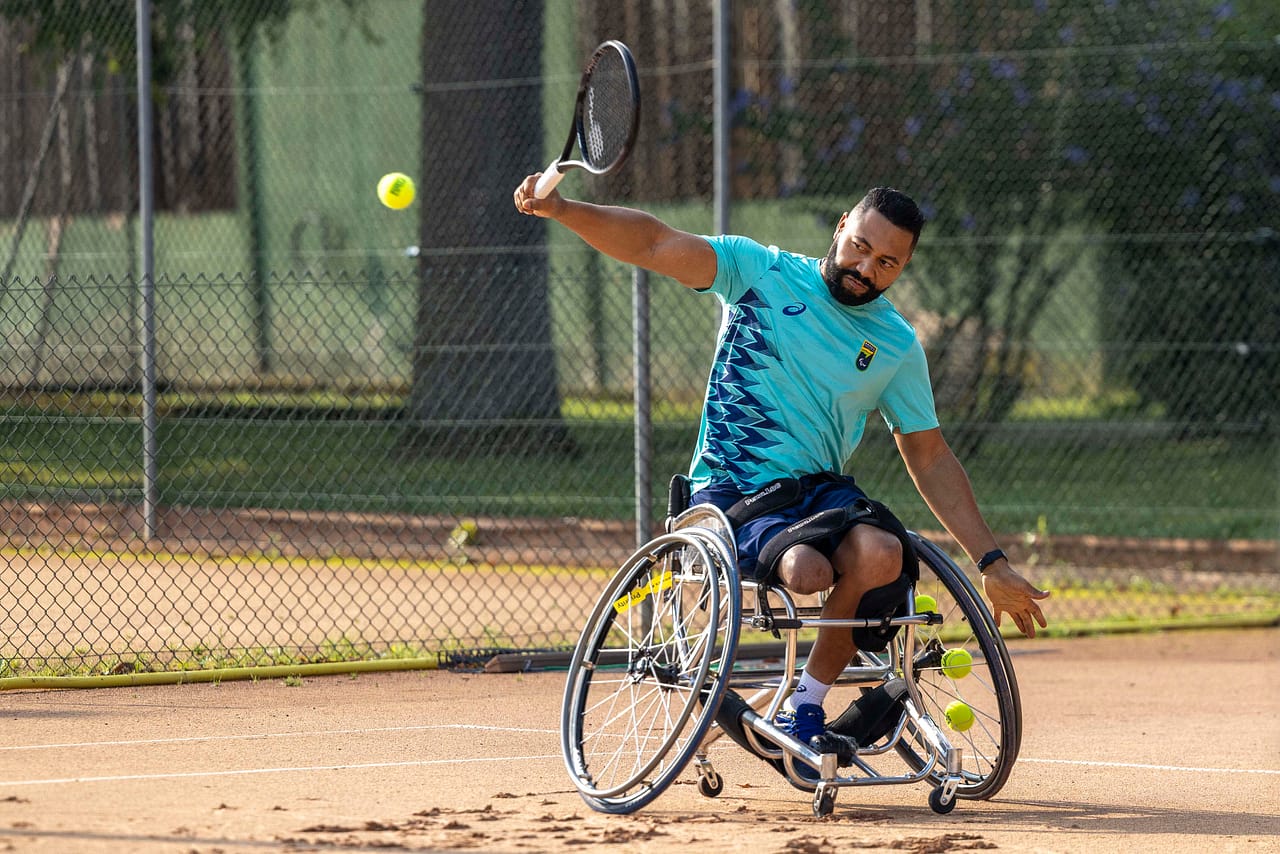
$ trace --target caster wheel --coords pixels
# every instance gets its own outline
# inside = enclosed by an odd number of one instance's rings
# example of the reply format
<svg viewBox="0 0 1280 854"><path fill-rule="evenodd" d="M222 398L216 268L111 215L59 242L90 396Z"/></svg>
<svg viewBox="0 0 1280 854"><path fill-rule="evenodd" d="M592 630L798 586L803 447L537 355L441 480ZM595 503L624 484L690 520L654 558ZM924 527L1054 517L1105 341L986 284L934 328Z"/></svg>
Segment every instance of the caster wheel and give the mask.
<svg viewBox="0 0 1280 854"><path fill-rule="evenodd" d="M724 791L724 781L720 774L716 772L712 772L709 776L700 776L698 782L698 789L701 794L706 797L717 797Z"/></svg>
<svg viewBox="0 0 1280 854"><path fill-rule="evenodd" d="M815 817L822 818L831 815L834 809L834 805L836 796L836 789L833 787L826 789L816 796L813 803L813 812Z"/></svg>
<svg viewBox="0 0 1280 854"><path fill-rule="evenodd" d="M949 799L944 802L943 787L937 787L931 791L928 799L929 805L934 812L941 815L948 814L953 811L956 806L958 799L954 795Z"/></svg>

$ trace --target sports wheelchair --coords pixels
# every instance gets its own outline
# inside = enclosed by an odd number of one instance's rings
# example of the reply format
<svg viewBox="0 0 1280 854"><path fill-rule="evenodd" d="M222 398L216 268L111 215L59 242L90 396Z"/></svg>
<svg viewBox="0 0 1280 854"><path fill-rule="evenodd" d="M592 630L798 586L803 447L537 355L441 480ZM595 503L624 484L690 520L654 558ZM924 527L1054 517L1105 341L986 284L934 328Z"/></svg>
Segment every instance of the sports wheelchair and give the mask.
<svg viewBox="0 0 1280 854"><path fill-rule="evenodd" d="M663 532L626 559L599 597L571 657L561 714L561 744L567 771L585 802L598 812L633 813L659 796L693 760L699 793L712 798L723 791L724 781L707 756L710 745L725 735L778 770L795 787L812 794L815 817L832 814L838 789L854 786L923 783L932 787L927 802L936 813L948 814L960 799L988 799L1003 788L1018 754L1021 734L1021 703L1007 649L979 592L946 553L927 539L908 531L919 561L920 577L889 616L844 620L821 620L819 606L800 606L785 588L739 578L733 530L724 513L709 504L686 507L673 497ZM811 748L783 732L772 722L798 677L802 634L827 627L877 629L888 638L881 651L860 650L837 682L857 695L847 711L827 726L839 738L818 737ZM764 644L742 640L744 627ZM752 647L769 649L768 656L751 655Z"/></svg>

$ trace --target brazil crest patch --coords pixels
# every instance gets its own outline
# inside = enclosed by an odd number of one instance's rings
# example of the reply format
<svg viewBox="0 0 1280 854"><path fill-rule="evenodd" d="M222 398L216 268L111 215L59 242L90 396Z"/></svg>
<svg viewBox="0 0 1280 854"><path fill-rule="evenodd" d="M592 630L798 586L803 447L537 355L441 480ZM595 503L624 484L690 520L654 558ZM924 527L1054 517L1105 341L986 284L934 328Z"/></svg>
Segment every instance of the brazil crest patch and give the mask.
<svg viewBox="0 0 1280 854"><path fill-rule="evenodd" d="M856 366L859 371L866 371L877 352L876 346L869 341L864 340L856 360Z"/></svg>

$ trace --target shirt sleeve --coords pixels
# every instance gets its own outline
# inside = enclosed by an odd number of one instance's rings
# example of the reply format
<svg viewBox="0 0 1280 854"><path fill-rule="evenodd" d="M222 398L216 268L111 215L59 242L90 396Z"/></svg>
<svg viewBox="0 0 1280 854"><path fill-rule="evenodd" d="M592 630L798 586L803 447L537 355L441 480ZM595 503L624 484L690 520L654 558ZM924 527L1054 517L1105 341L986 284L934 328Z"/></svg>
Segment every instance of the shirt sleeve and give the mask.
<svg viewBox="0 0 1280 854"><path fill-rule="evenodd" d="M781 251L774 247L766 247L746 237L731 235L705 236L717 255L717 275L712 285L700 293L713 293L725 302L731 304L737 302L777 261Z"/></svg>
<svg viewBox="0 0 1280 854"><path fill-rule="evenodd" d="M909 434L939 427L925 352L919 340L915 339L908 354L881 396L879 407L882 416L890 428Z"/></svg>

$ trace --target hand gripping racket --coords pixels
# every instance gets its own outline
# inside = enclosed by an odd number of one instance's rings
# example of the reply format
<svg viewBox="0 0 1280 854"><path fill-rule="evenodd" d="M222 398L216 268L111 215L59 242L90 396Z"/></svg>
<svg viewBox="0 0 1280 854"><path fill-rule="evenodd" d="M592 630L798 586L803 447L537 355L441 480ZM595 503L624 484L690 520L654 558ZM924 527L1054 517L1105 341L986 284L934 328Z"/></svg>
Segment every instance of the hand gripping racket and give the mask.
<svg viewBox="0 0 1280 854"><path fill-rule="evenodd" d="M637 135L640 105L638 77L634 60L629 49L620 41L610 40L604 42L596 49L583 72L576 100L572 127L563 151L545 170L535 185L534 196L544 199L562 179L568 169L581 168L598 175L611 174L619 168L630 153ZM581 159L571 159L575 143L581 153Z"/></svg>

